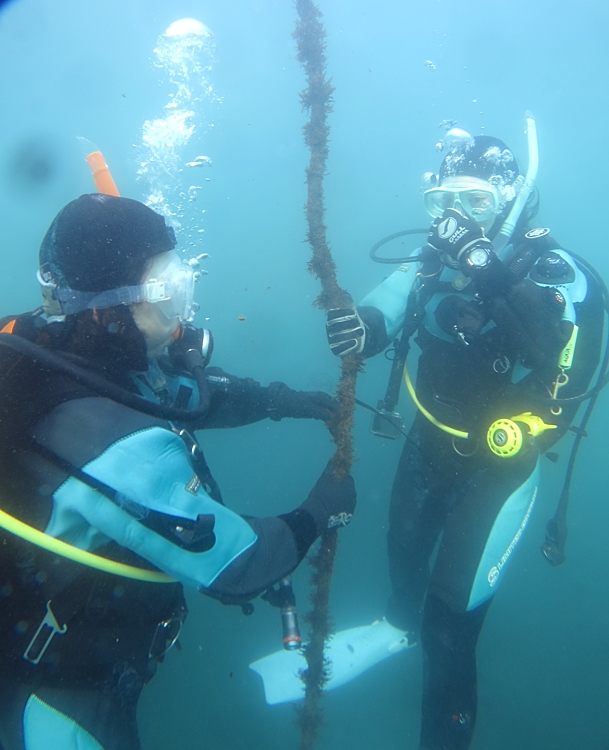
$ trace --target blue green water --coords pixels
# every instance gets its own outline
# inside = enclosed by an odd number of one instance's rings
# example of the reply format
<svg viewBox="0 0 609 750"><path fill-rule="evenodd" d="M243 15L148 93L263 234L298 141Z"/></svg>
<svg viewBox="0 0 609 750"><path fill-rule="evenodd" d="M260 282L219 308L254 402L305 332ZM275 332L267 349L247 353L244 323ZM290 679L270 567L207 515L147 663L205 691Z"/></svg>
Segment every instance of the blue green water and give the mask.
<svg viewBox="0 0 609 750"><path fill-rule="evenodd" d="M213 160L210 167L195 168L198 199L187 209L204 230L197 251L211 254L198 290L201 313L217 340L213 364L265 383L280 379L299 389L333 388L339 367L325 345L324 315L311 306L319 285L306 272L304 167L308 158L300 135L304 119L297 94L305 85L291 36L296 13L290 0L177 1L143 0L15 0L0 8L0 228L0 315L35 308L40 297L35 279L38 244L54 215L68 201L93 188L75 136L86 136L103 150L123 195L143 200L148 188L137 176L144 121L161 115L170 89L151 63L158 36L176 19L194 16L212 30L217 51L208 76L219 99L197 103L196 131L182 154L184 163L202 154ZM605 217L609 200L607 124L608 6L601 0L580 0L579 4L451 0L327 0L321 3L328 37L328 72L336 87L326 188L327 224L340 282L358 300L388 272L368 259L368 247L387 234L426 223L419 191L420 174L438 168L439 121L454 118L466 130L502 137L526 166L525 109L536 114L540 143L540 226L547 225L564 245L585 256L609 279L609 257ZM489 614L479 644L480 713L472 750L606 750L609 746L609 584L607 578L609 535L607 437L609 393L602 395L574 475L566 565L552 570L539 555L545 522L552 514L568 453L569 436L559 447L561 462L544 465L545 483L535 513ZM182 651L173 650L140 701L140 723L144 750L184 748L285 750L298 745L292 706L266 707L259 678L246 668L249 662L280 647L279 614L261 601L251 618L192 593ZM203 435L204 450L230 507L261 516L285 511L302 502L332 451L323 425L286 421ZM340 630L381 617L388 592L385 544L389 490L401 444L381 441L368 433L368 413L359 411L355 431L358 513L350 528L341 534L332 596L333 619ZM414 651L396 656L325 699L326 723L318 744L319 750L413 750L417 747L420 694L420 654ZM384 391L389 364L381 357L369 362L359 384L359 397L374 404ZM305 565L294 578L301 611L306 609L308 572ZM399 408L408 422L413 410L404 397Z"/></svg>

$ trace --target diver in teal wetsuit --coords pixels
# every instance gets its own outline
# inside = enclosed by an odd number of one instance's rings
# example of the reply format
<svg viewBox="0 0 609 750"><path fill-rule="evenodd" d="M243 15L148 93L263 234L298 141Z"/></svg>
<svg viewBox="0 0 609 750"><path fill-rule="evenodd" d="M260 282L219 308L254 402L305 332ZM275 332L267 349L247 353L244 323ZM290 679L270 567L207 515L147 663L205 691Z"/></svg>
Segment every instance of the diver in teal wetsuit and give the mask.
<svg viewBox="0 0 609 750"><path fill-rule="evenodd" d="M433 221L413 284L405 266L388 277L355 308L347 299L344 308L329 311L327 326L330 348L338 356L357 351L369 358L386 348L403 328L420 348L415 386L405 370L407 384L418 410L400 459L391 495L388 547L392 594L385 614L390 624L408 633L410 643L422 642L424 675L420 750L467 750L473 737L477 707L476 643L491 602L533 510L539 483L539 457L567 431L580 401L559 407L550 399L583 395L599 362L603 325L603 299L594 276L550 236L549 230L530 228L537 204L533 183L538 161L534 122L529 122L529 171L525 180L510 149L499 139L452 130L439 176L429 176L423 198Z"/></svg>
<svg viewBox="0 0 609 750"><path fill-rule="evenodd" d="M0 747L4 750L134 750L140 747L135 717L139 693L178 636L187 613L182 583L226 603L245 604L294 570L318 535L329 526L347 525L355 508L355 493L352 478L336 481L327 469L301 506L276 518L241 517L225 506L193 431L287 417L329 419L335 401L325 393L294 392L281 382L266 387L207 366L211 350L210 333L192 327L194 270L174 252L175 238L161 216L134 200L104 195L85 195L67 205L54 220L41 246L39 280L43 288L44 310L0 321Z"/></svg>

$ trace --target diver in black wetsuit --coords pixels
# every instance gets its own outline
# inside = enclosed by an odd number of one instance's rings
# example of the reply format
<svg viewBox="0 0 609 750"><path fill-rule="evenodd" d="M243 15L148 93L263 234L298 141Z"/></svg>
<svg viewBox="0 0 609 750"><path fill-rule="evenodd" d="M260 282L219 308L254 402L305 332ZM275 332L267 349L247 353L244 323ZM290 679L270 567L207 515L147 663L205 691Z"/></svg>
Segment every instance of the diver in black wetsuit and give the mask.
<svg viewBox="0 0 609 750"><path fill-rule="evenodd" d="M356 504L352 478L337 481L326 469L304 503L278 518L241 517L225 506L193 431L242 425L270 417L330 418L335 401L325 393L294 392L281 382L265 387L206 366L211 352L210 333L193 327L194 269L174 252L175 238L161 217L137 201L105 195L85 195L67 205L56 217L41 246L39 280L43 286L44 310L0 321L0 747L5 750L137 750L140 746L135 718L139 693L178 636L187 613L182 583L226 603L244 604L282 579L300 563L312 543L325 528L348 524Z"/></svg>
<svg viewBox="0 0 609 750"><path fill-rule="evenodd" d="M392 491L388 543L392 593L385 616L391 624L406 631L412 644L420 640L425 657L420 750L466 750L471 744L477 709L476 643L488 608L533 510L539 482L539 457L566 432L580 403L553 404L550 397L565 398L584 393L599 361L603 324L603 299L594 277L550 236L549 230L529 227L538 203L533 185L537 164L535 124L529 120L529 172L523 176L511 151L500 140L455 129L448 134L448 151L438 177L428 176L424 196L426 208L434 218L413 284L405 265L386 279L355 308L348 297L342 309L329 311L327 329L330 347L339 357L351 351L370 357L383 350L402 329L407 340L413 334L421 352L414 387L405 368L405 380L418 409L402 453Z"/></svg>

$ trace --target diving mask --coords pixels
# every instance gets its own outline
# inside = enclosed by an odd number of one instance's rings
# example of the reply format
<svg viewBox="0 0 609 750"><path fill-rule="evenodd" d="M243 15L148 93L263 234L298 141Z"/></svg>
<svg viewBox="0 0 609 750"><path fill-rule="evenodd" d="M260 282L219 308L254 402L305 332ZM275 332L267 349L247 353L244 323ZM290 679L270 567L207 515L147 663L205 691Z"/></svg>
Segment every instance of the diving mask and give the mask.
<svg viewBox="0 0 609 750"><path fill-rule="evenodd" d="M184 323L191 322L196 311L194 304L194 288L196 277L193 267L187 262L181 259L173 252L161 254L152 260L147 273L147 279L140 287L144 294L143 301L158 305L158 309L162 312L167 319L177 319Z"/></svg>
<svg viewBox="0 0 609 750"><path fill-rule="evenodd" d="M56 286L49 272L43 266L38 273L38 279L42 286L46 307L50 297L60 305L62 315L70 315L89 309L100 309L123 305L129 305L147 302L157 305L159 309L168 320L177 319L183 323L191 322L198 308L194 300L194 285L198 276L192 265L178 257L175 252L169 251L155 256L149 265L142 284L117 288L100 292L84 292Z"/></svg>
<svg viewBox="0 0 609 750"><path fill-rule="evenodd" d="M453 178L444 182L442 186L430 188L424 192L424 204L427 211L433 218L440 218L448 208L462 209L470 218L478 223L485 223L498 215L508 201L512 200L515 196L515 189L511 186L507 186L502 189L486 181L475 178Z"/></svg>

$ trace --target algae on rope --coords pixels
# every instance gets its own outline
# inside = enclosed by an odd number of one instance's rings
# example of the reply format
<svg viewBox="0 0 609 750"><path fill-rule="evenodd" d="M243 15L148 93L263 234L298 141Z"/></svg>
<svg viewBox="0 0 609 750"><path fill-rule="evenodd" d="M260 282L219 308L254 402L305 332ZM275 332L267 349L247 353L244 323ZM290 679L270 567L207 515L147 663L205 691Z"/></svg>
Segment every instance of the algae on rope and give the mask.
<svg viewBox="0 0 609 750"><path fill-rule="evenodd" d="M306 170L307 200L305 208L307 223L307 239L313 252L307 268L321 281L321 292L315 304L325 310L342 307L345 291L339 287L336 276L336 268L326 236L323 181L326 171L329 128L326 117L332 110L334 88L326 76L326 35L321 18L321 10L310 0L296 0L298 19L293 35L297 43L297 56L305 71L307 87L300 96L303 109L309 112L309 120L303 127L304 140L310 151L310 159ZM322 721L323 713L319 703L323 687L328 678L328 667L324 655L324 646L331 632L329 612L329 595L337 538L336 529L323 533L317 552L310 561L313 568L311 587L312 611L304 617L311 630L309 642L305 652L307 667L302 676L305 687L304 705L299 709L299 722L301 729L301 750L311 750ZM363 358L359 355L346 355L342 361L342 370L336 395L340 407L327 425L337 448L331 460L335 476L340 480L350 472L353 456L351 431L352 427L357 373L362 370Z"/></svg>

